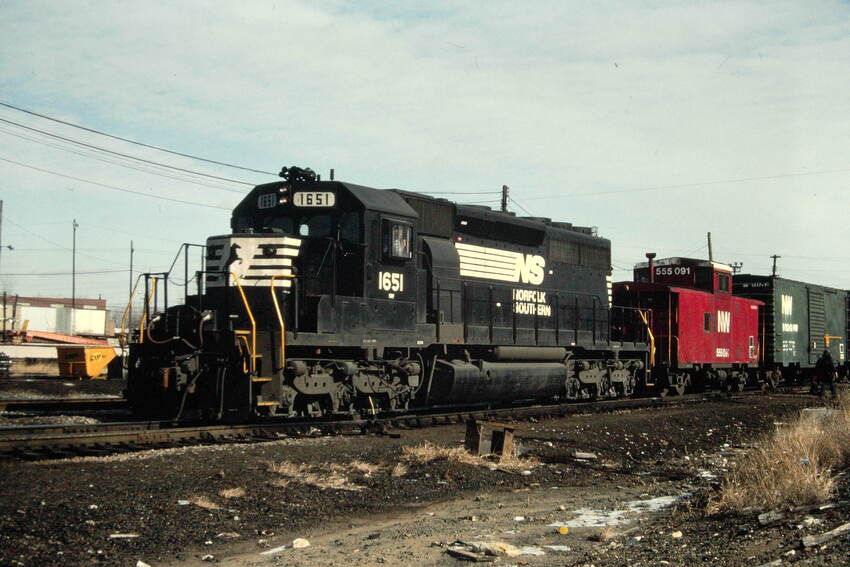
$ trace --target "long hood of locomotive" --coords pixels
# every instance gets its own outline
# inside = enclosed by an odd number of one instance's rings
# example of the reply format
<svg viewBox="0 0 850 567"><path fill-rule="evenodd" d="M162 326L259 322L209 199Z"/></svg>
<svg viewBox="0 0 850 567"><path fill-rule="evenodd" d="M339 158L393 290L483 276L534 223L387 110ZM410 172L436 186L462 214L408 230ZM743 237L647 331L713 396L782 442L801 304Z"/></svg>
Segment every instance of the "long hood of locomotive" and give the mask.
<svg viewBox="0 0 850 567"><path fill-rule="evenodd" d="M292 288L293 265L301 250L302 239L288 236L261 234L215 236L207 239L207 248L206 265L208 273L205 278L207 289L228 286L228 272L239 278L239 283L244 287L263 286L269 288L273 277L278 276L274 281L274 286L287 289ZM229 285L236 285L231 280Z"/></svg>
<svg viewBox="0 0 850 567"><path fill-rule="evenodd" d="M530 253L462 242L455 242L454 246L458 257L459 276L475 280L487 280L504 284L515 284L527 289L517 289L518 293L515 300L547 303L545 292L536 290L548 290L581 291L594 294L605 294L608 308L612 305L612 277L609 270L605 270L603 291L601 280L596 280L588 272L577 278L577 272L587 272L588 266L567 266L548 262L546 257L534 250Z"/></svg>

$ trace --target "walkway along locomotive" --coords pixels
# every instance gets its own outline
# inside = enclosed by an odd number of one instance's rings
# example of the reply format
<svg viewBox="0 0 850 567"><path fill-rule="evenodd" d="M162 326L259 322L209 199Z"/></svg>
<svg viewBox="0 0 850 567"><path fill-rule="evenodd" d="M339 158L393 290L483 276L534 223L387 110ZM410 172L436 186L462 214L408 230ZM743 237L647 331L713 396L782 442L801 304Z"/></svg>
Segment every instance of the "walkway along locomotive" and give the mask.
<svg viewBox="0 0 850 567"><path fill-rule="evenodd" d="M185 305L168 305L167 274L144 274L145 313L129 347L127 398L137 413L171 419L239 419L259 415L377 414L425 407L471 405L493 406L527 402L628 396L644 380L649 354L645 325L638 323L627 340L611 340L612 320L635 322L640 318L611 307L610 242L589 229L543 218L529 218L400 190L380 190L337 181L320 181L310 170L283 168L281 181L256 186L233 210L230 234L210 237L205 244L205 264L197 274L197 293L186 295ZM190 245L184 245L187 277Z"/></svg>

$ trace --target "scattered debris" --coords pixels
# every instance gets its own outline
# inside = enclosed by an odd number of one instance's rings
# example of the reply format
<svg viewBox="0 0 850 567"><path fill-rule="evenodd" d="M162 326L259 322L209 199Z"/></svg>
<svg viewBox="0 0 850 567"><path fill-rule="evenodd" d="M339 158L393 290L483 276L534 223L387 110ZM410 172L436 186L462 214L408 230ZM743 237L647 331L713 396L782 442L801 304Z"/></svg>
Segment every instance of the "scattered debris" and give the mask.
<svg viewBox="0 0 850 567"><path fill-rule="evenodd" d="M206 562L210 562L214 561L215 558L214 555L210 554L205 554L201 559L201 560Z"/></svg>
<svg viewBox="0 0 850 567"><path fill-rule="evenodd" d="M682 499L690 498L692 493L683 493L679 495L657 497L644 500L635 500L626 502L626 509L609 511L583 508L573 511L579 516L567 522L556 522L548 525L550 527L559 528L563 526L570 528L611 526L630 523L632 520L626 516L649 512L655 512L669 507Z"/></svg>
<svg viewBox="0 0 850 567"><path fill-rule="evenodd" d="M115 533L109 535L109 539L133 539L141 536L137 533Z"/></svg>
<svg viewBox="0 0 850 567"><path fill-rule="evenodd" d="M517 522L523 522L527 519L523 516L516 516L512 518L514 519L513 520Z"/></svg>
<svg viewBox="0 0 850 567"><path fill-rule="evenodd" d="M572 453L572 457L577 460L595 460L599 457L594 453L589 452L573 451Z"/></svg>
<svg viewBox="0 0 850 567"><path fill-rule="evenodd" d="M138 560L135 566L136 567L151 567L150 565L143 561L139 560Z"/></svg>
<svg viewBox="0 0 850 567"><path fill-rule="evenodd" d="M446 551L451 555L457 558L477 562L493 562L494 558L503 556L510 557L515 557L523 555L536 556L546 555L542 548L535 546L529 546L519 547L503 541L465 541L457 540L450 545Z"/></svg>
<svg viewBox="0 0 850 567"><path fill-rule="evenodd" d="M675 531L671 533L671 537L675 539L678 539L683 537L683 533L680 531Z"/></svg>
<svg viewBox="0 0 850 567"><path fill-rule="evenodd" d="M260 553L260 555L268 555L275 554L281 552L285 550L290 546L287 545L283 545L278 547L267 550Z"/></svg>
<svg viewBox="0 0 850 567"><path fill-rule="evenodd" d="M299 549L308 547L312 544L306 539L302 538L295 538L292 543L292 547L295 549Z"/></svg>
<svg viewBox="0 0 850 567"><path fill-rule="evenodd" d="M811 535L803 537L802 542L805 547L812 547L820 545L844 534L850 533L850 523L846 523L828 532L818 535Z"/></svg>
<svg viewBox="0 0 850 567"><path fill-rule="evenodd" d="M766 526L780 521L786 517L786 513L779 511L771 511L759 515L758 518L759 523L763 526Z"/></svg>
<svg viewBox="0 0 850 567"><path fill-rule="evenodd" d="M474 562L494 562L496 557L492 557L467 551L461 548L450 547L446 549L446 553L456 558L463 560Z"/></svg>
<svg viewBox="0 0 850 567"><path fill-rule="evenodd" d="M177 504L180 506L187 506L191 503L187 500L181 500L183 499L179 500L178 499Z"/></svg>
<svg viewBox="0 0 850 567"><path fill-rule="evenodd" d="M778 567L782 565L782 560L780 559L776 559L776 560L766 563L762 564L756 567Z"/></svg>

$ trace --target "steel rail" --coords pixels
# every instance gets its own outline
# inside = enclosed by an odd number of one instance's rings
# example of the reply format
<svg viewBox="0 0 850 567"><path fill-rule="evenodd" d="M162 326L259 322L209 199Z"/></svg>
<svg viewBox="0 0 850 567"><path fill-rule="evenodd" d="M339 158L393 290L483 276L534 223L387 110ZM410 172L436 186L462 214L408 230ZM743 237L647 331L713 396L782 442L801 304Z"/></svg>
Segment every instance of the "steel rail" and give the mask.
<svg viewBox="0 0 850 567"><path fill-rule="evenodd" d="M293 419L264 421L259 423L192 426L178 426L166 421L24 426L20 427L0 427L0 454L24 456L28 458L50 457L50 451L63 452L93 448L106 453L124 450L138 450L157 445L193 442L212 442L236 439L257 441L278 439L282 436L329 435L360 433L383 433L395 427L421 427L462 423L471 419L518 418L562 416L584 413L599 413L626 409L649 408L736 398L742 396L712 392L671 397L632 398L546 405L485 408L439 409L399 415L380 416L367 419L317 420ZM47 451L45 455L32 454L33 451Z"/></svg>

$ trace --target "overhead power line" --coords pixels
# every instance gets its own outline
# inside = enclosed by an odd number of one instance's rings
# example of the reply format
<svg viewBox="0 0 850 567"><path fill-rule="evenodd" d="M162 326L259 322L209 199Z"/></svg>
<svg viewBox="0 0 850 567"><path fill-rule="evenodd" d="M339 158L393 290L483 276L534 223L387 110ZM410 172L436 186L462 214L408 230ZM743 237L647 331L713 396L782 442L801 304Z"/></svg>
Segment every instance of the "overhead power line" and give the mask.
<svg viewBox="0 0 850 567"><path fill-rule="evenodd" d="M64 272L41 272L35 273L31 272L13 273L4 273L0 275L20 277L25 276L65 276L74 274L79 275L105 274L114 273L127 273L127 269L119 269L115 270L88 271Z"/></svg>
<svg viewBox="0 0 850 567"><path fill-rule="evenodd" d="M511 202L528 215L533 217L534 215L531 213L516 201L508 195L508 200Z"/></svg>
<svg viewBox="0 0 850 567"><path fill-rule="evenodd" d="M36 137L13 131L4 128L0 128L0 132L35 143L91 159L141 172L155 175L170 179L229 192L244 194L244 190L237 189L211 184L214 182L205 182L195 179L190 179L179 172L175 173L160 171L154 169L160 166L148 166L144 164L140 164L136 166L129 163L124 163L119 160L124 158L111 158L107 156L98 155L94 152L81 148L75 148L61 145L60 142L53 143Z"/></svg>
<svg viewBox="0 0 850 567"><path fill-rule="evenodd" d="M825 170L802 172L796 172L772 175L709 181L673 185L653 186L638 188L609 190L605 191L582 193L566 193L554 194L525 198L525 200L537 200L557 198L591 196L624 193L690 188L706 186L778 179L850 172L850 168L842 168L844 169Z"/></svg>
<svg viewBox="0 0 850 567"><path fill-rule="evenodd" d="M213 164L256 173L271 175L277 175L277 173L260 170L247 167L214 160L172 150L162 147L141 142L127 138L107 133L102 131L66 121L62 120L43 114L4 102L0 101L1 106L31 115L100 135L132 144L200 161Z"/></svg>
<svg viewBox="0 0 850 567"><path fill-rule="evenodd" d="M230 208L192 201L178 199L152 194L146 193L117 186L102 183L61 173L8 159L0 156L0 160L9 163L30 169L53 175L86 183L108 189L160 200L223 210L231 210Z"/></svg>
<svg viewBox="0 0 850 567"><path fill-rule="evenodd" d="M161 167L227 182L249 186L253 186L255 184L234 179L209 174L166 164L154 161L111 150L98 146L55 134L47 131L32 127L13 121L1 118L0 121L9 124L50 137L106 153L154 165Z"/></svg>

